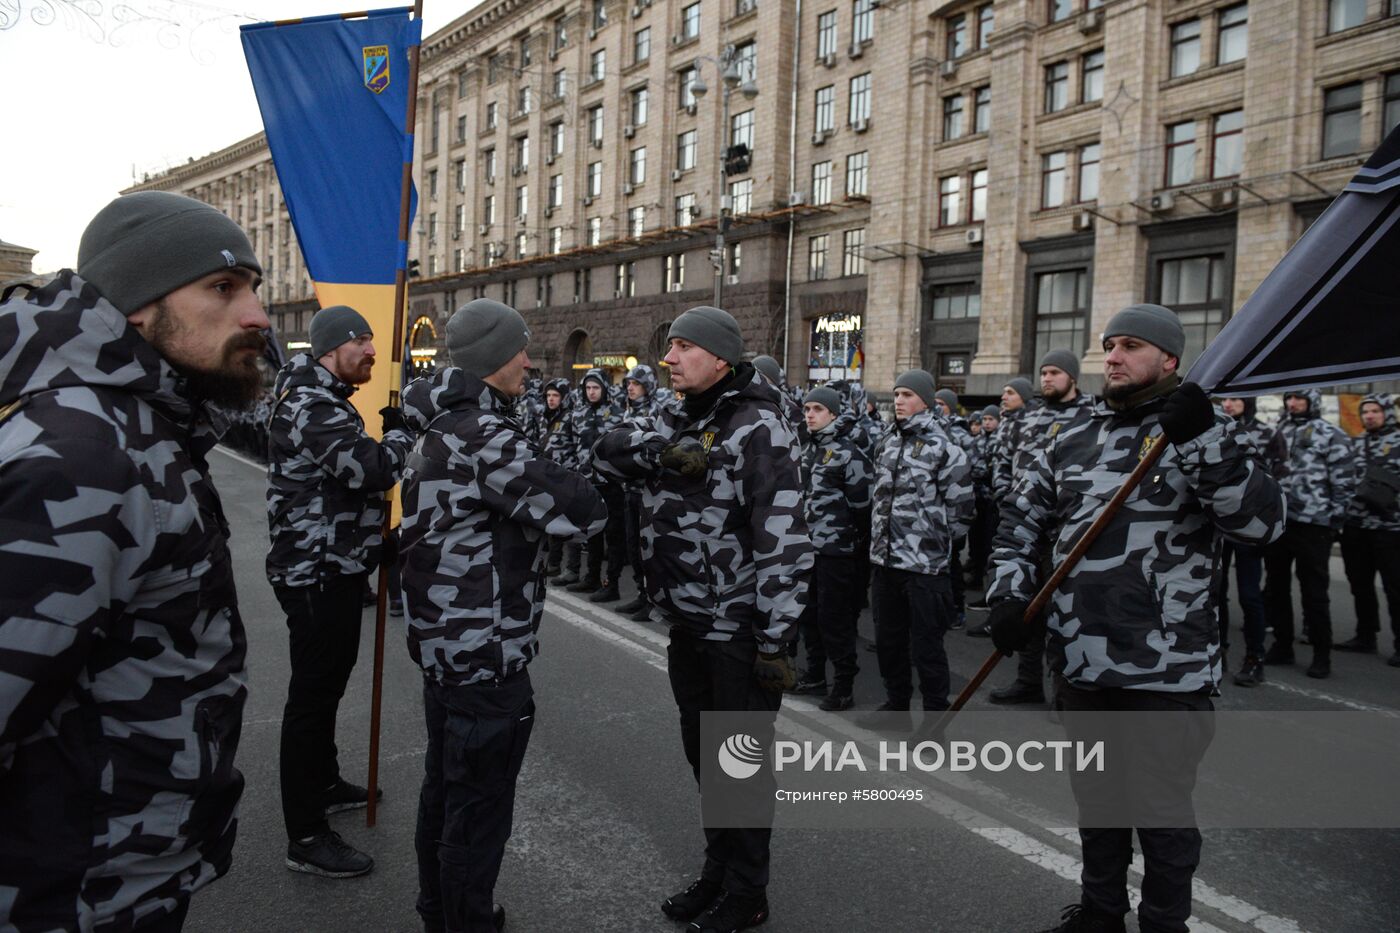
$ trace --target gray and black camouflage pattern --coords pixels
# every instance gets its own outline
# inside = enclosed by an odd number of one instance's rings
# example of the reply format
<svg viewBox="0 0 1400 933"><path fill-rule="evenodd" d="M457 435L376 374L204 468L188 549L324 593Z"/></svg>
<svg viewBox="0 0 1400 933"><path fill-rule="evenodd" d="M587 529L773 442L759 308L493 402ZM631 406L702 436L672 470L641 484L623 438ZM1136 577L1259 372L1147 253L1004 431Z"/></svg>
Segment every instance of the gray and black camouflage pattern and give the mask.
<svg viewBox="0 0 1400 933"><path fill-rule="evenodd" d="M406 387L402 397L405 420L420 436L408 459L402 483L403 516L400 539L401 580L404 591L409 652L430 680L449 687L507 677L525 667L538 652L537 635L545 597L544 573L547 535L580 542L602 530L608 514L600 496L584 478L548 458L526 437L509 400L458 368L450 367Z"/></svg>
<svg viewBox="0 0 1400 933"><path fill-rule="evenodd" d="M552 411L546 407L535 435L527 434L551 460L572 470L575 456L575 447L572 436L572 424L569 411L569 387L566 381L559 379L551 381L546 387L555 389L561 394L560 406Z"/></svg>
<svg viewBox="0 0 1400 933"><path fill-rule="evenodd" d="M603 436L596 448L599 473L620 480L635 478L643 480L640 546L654 619L680 625L697 637L718 641L753 640L766 650L791 641L808 599L808 583L814 563L813 549L803 513L801 473L797 440L782 411L778 391L761 378L749 363L742 363L710 412L694 420L664 409L651 430L623 428ZM709 469L703 477L682 477L659 466L663 448L689 437L708 449Z"/></svg>
<svg viewBox="0 0 1400 933"><path fill-rule="evenodd" d="M1054 595L1047 613L1050 668L1073 684L1170 692L1213 690L1223 676L1214 586L1223 535L1242 545L1264 545L1282 534L1286 508L1276 481L1252 458L1248 441L1222 413L1213 427L1188 443L1169 446L1151 475L1137 488ZM1100 401L1090 414L1060 431L1041 458L1030 464L1002 506L991 559L995 574L987 601L1034 598L1043 556L1060 563L1144 456L1155 434L1165 399L1159 397L1127 412L1115 412Z"/></svg>
<svg viewBox="0 0 1400 933"><path fill-rule="evenodd" d="M269 582L290 587L312 586L332 576L364 573L379 565L386 493L397 483L414 436L403 430L390 430L380 442L366 434L361 416L349 400L355 390L305 353L297 353L278 374L274 388L275 401L269 429L267 504L271 545L265 564Z"/></svg>
<svg viewBox="0 0 1400 933"><path fill-rule="evenodd" d="M1096 405L1094 397L1081 391L1070 402L1041 400L1033 407L1029 405L1018 412L1004 417L998 431L997 454L999 458L993 469L994 493L1000 501L1019 480L1029 466L1041 459L1056 436L1071 426L1089 417Z"/></svg>
<svg viewBox="0 0 1400 933"><path fill-rule="evenodd" d="M824 429L809 433L809 442L804 448L802 467L804 487L804 512L813 546L819 554L830 556L852 556L868 542L873 472L869 458L851 438L851 433L858 420L854 412L848 410L843 412Z"/></svg>
<svg viewBox="0 0 1400 933"><path fill-rule="evenodd" d="M571 438L574 448L574 469L590 480L601 481L595 470L593 451L594 445L605 434L623 424L624 405L619 403L612 397L607 378L601 369L593 368L588 370L580 382L578 403L570 410ZM604 392L599 402L595 404L589 402L584 387L588 381L594 381L603 386Z"/></svg>
<svg viewBox="0 0 1400 933"><path fill-rule="evenodd" d="M1309 411L1295 416L1284 411L1278 430L1287 446L1289 470L1280 483L1287 497L1289 521L1338 529L1342 528L1360 478L1360 470L1351 438L1344 431L1322 418L1321 391L1311 389L1296 393L1309 400Z"/></svg>
<svg viewBox="0 0 1400 933"><path fill-rule="evenodd" d="M882 567L930 575L948 573L953 542L966 535L976 506L968 454L948 437L934 412L926 409L907 419L899 420L881 444L874 461L875 478L873 492L870 552L871 563Z"/></svg>
<svg viewBox="0 0 1400 933"><path fill-rule="evenodd" d="M629 371L624 379L624 389L628 382L636 382L641 385L645 393L642 398L636 399L624 398L623 424L631 430L651 430L661 410L661 405L656 395L656 376L651 367L645 364L639 364ZM643 486L640 479L631 479L624 486L630 492L639 492Z"/></svg>
<svg viewBox="0 0 1400 933"><path fill-rule="evenodd" d="M1368 394L1358 404L1375 403L1385 412L1385 420L1381 428L1374 432L1366 431L1352 439L1359 468L1362 477L1367 466L1373 464L1388 470L1395 476L1400 476L1400 426L1396 420L1395 397L1389 394ZM1345 524L1371 530L1400 531L1400 502L1388 510L1380 510L1353 497L1347 512Z"/></svg>
<svg viewBox="0 0 1400 933"><path fill-rule="evenodd" d="M22 933L57 930L120 933L157 920L229 869L244 778L234 766L246 695L244 626L239 613L224 513L205 460L223 428L123 315L77 275L66 269L45 287L0 308L0 584L0 929Z"/></svg>
<svg viewBox="0 0 1400 933"><path fill-rule="evenodd" d="M994 498L999 502L1009 494L1014 483L1020 474L1013 466L1017 461L1017 452L1022 446L1022 434L1026 420L1039 403L1028 401L1023 408L1013 411L1003 410L997 433L996 455L991 468Z"/></svg>

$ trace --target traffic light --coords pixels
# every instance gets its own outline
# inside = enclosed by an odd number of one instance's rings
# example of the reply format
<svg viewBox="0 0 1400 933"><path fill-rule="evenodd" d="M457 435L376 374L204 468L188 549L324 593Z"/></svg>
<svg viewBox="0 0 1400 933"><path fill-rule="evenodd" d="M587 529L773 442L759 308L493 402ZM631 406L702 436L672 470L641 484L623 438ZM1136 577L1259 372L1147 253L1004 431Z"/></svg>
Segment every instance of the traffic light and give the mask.
<svg viewBox="0 0 1400 933"><path fill-rule="evenodd" d="M412 279L420 276L420 261L417 259L410 259L407 268L407 278Z"/></svg>
<svg viewBox="0 0 1400 933"><path fill-rule="evenodd" d="M751 163L751 152L747 145L742 143L728 147L725 154L724 171L726 176L742 174L749 171Z"/></svg>
<svg viewBox="0 0 1400 933"><path fill-rule="evenodd" d="M712 267L717 270L722 270L723 266L723 259L724 251L720 248L716 247L709 250L709 256Z"/></svg>

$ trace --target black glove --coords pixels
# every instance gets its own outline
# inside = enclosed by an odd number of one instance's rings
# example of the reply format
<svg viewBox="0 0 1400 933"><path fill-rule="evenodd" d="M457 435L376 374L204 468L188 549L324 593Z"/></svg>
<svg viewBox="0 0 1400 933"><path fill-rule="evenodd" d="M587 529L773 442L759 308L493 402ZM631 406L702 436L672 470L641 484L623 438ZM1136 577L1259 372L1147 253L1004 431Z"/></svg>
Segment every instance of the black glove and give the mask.
<svg viewBox="0 0 1400 933"><path fill-rule="evenodd" d="M1178 387L1166 400L1160 420L1164 433L1173 444L1183 444L1197 437L1215 424L1215 412L1205 392L1198 384L1187 382Z"/></svg>
<svg viewBox="0 0 1400 933"><path fill-rule="evenodd" d="M995 603L990 607L988 624L995 647L1008 657L1027 646L1040 623L1026 624L1023 618L1030 602L1022 599L1008 599Z"/></svg>
<svg viewBox="0 0 1400 933"><path fill-rule="evenodd" d="M796 673L786 649L780 649L773 652L759 651L754 663L754 675L762 689L779 692L790 689L796 683Z"/></svg>
<svg viewBox="0 0 1400 933"><path fill-rule="evenodd" d="M382 418L382 431L386 434L392 430L408 430L401 407L387 406L379 411Z"/></svg>
<svg viewBox="0 0 1400 933"><path fill-rule="evenodd" d="M701 443L694 438L686 437L662 450L659 462L662 467L686 477L702 475L707 469L707 452Z"/></svg>

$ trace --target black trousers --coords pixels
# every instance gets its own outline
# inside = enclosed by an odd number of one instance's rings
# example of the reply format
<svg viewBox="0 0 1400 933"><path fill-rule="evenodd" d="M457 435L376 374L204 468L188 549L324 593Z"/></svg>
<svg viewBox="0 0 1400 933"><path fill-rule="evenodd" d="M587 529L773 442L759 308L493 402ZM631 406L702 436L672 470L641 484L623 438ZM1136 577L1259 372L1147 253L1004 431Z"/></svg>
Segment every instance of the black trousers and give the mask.
<svg viewBox="0 0 1400 933"><path fill-rule="evenodd" d="M1132 746L1138 757L1128 787L1123 786L1124 772L1070 771L1071 785L1080 810L1082 859L1081 902L1087 909L1120 917L1130 911L1126 877L1132 858L1133 828L1106 826L1093 815L1105 800L1125 801L1130 792L1136 796L1131 806L1138 810L1189 814L1186 823L1195 823L1190 801L1198 766L1214 736L1214 717L1184 716L1171 736L1160 735L1163 717L1154 717L1152 739ZM1185 933L1191 910L1191 880L1200 861L1201 834L1192 824L1182 828L1160 828L1139 826L1136 830L1144 861L1142 898L1137 912L1142 933ZM1091 742L1103 734L1097 726L1082 730L1072 713L1123 710L1136 712L1213 711L1213 704L1205 693L1181 694L1111 688L1098 690L1079 689L1057 677L1055 706L1064 712L1065 733L1070 740Z"/></svg>
<svg viewBox="0 0 1400 933"><path fill-rule="evenodd" d="M829 555L817 554L811 582L810 599L801 619L800 627L806 650L806 675L825 680L827 661L831 663L834 676L832 691L833 695L850 695L858 667L856 648L856 588L858 577L858 561L854 555Z"/></svg>
<svg viewBox="0 0 1400 933"><path fill-rule="evenodd" d="M871 570L878 665L889 701L897 708L908 708L912 694L911 661L918 672L924 710L946 710L949 705L950 672L943 639L954 618L951 580L948 574L930 575L876 566Z"/></svg>
<svg viewBox="0 0 1400 933"><path fill-rule="evenodd" d="M1230 619L1228 597L1228 580L1231 564L1234 563L1237 589L1243 615L1243 628L1247 657L1263 658L1265 646L1266 612L1261 587L1263 548L1241 545L1226 540L1223 544L1217 595L1221 648L1228 648Z"/></svg>
<svg viewBox="0 0 1400 933"><path fill-rule="evenodd" d="M988 496L976 498L974 519L968 535L969 555L969 571L970 581L975 587L983 586L997 524L998 511L995 500Z"/></svg>
<svg viewBox="0 0 1400 933"><path fill-rule="evenodd" d="M646 591L641 550L641 534L642 494L640 490L627 490L624 495L625 513L626 553L633 573L633 578L639 594L645 597Z"/></svg>
<svg viewBox="0 0 1400 933"><path fill-rule="evenodd" d="M415 836L420 886L416 907L428 930L450 933L494 933L493 892L512 827L516 784L533 728L535 707L527 668L506 679L450 688L424 680L424 707L428 740Z"/></svg>
<svg viewBox="0 0 1400 933"><path fill-rule="evenodd" d="M1395 650L1400 651L1400 532L1349 526L1344 529L1341 548L1346 574L1354 601L1357 620L1356 635L1363 640L1375 641L1380 630L1379 607L1375 589L1375 577L1379 574L1386 598Z"/></svg>
<svg viewBox="0 0 1400 933"><path fill-rule="evenodd" d="M606 553L608 569L607 579L613 584L619 583L625 548L625 521L622 488L616 484L606 483L596 487L604 499L608 512L607 522L603 530L587 542L587 568L586 579L593 580L601 579L603 561Z"/></svg>
<svg viewBox="0 0 1400 933"><path fill-rule="evenodd" d="M274 591L288 619L291 675L281 729L280 756L280 782L284 821L289 839L294 840L329 831L324 812L324 795L340 778L335 740L337 710L358 655L365 574L330 577L318 585L299 587L274 586Z"/></svg>
<svg viewBox="0 0 1400 933"><path fill-rule="evenodd" d="M1292 569L1296 566L1303 610L1303 622L1315 654L1325 657L1330 653L1332 633L1328 587L1330 577L1328 563L1331 551L1333 533L1329 527L1289 521L1282 537L1265 549L1266 578L1264 598L1268 617L1273 626L1275 642L1291 653L1294 639L1294 617L1291 591Z"/></svg>
<svg viewBox="0 0 1400 933"><path fill-rule="evenodd" d="M562 564L565 544L564 538L557 536L551 536L548 541L547 550L547 568L551 570L560 568Z"/></svg>
<svg viewBox="0 0 1400 933"><path fill-rule="evenodd" d="M667 651L669 678L680 715L681 736L685 754L699 785L700 779L700 714L704 711L737 711L770 713L768 736L755 736L766 746L771 745L772 729L781 702L782 692L762 689L752 673L757 647L751 642L715 642L696 638L673 626ZM706 855L701 877L719 884L727 891L741 896L763 891L769 882L771 805L767 825L737 828L704 828ZM773 801L777 783L770 769L764 767L750 780L769 802ZM705 807L702 789L702 824Z"/></svg>
<svg viewBox="0 0 1400 933"><path fill-rule="evenodd" d="M134 928L135 933L180 933L183 927L190 904L189 898L184 898L174 910L157 919L139 925Z"/></svg>

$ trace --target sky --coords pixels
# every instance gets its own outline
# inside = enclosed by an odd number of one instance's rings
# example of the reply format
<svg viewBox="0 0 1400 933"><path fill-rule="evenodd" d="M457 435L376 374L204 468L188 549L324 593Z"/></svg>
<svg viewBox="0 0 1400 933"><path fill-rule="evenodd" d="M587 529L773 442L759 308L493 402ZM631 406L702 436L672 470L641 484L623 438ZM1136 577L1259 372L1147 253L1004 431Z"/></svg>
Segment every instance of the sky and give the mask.
<svg viewBox="0 0 1400 933"><path fill-rule="evenodd" d="M0 240L38 250L33 269L42 273L74 265L82 229L96 212L144 173L155 173L214 152L260 131L262 125L238 36L238 25L260 21L393 6L391 2L354 5L356 0L233 0L220 4L151 0L18 1L0 5L0 59L12 77L5 94L9 138L0 161ZM476 5L474 0L423 0L425 37Z"/></svg>

